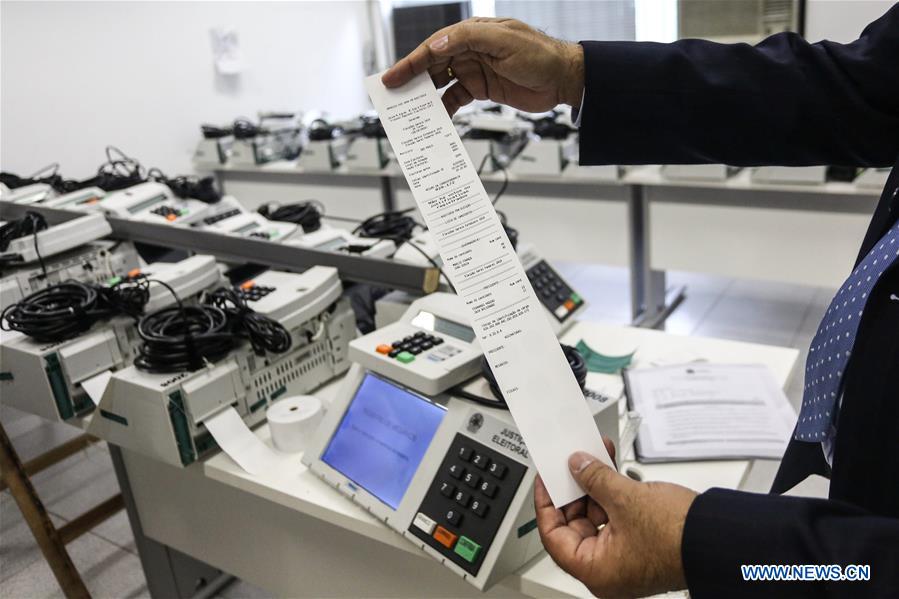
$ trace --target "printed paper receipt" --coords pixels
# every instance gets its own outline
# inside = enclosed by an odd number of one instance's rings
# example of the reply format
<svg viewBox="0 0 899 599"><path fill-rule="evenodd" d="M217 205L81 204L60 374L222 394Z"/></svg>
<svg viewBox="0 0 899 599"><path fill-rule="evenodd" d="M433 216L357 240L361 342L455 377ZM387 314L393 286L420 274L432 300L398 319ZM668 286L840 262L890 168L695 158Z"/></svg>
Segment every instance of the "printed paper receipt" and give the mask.
<svg viewBox="0 0 899 599"><path fill-rule="evenodd" d="M437 243L447 276L472 312L472 323L521 434L556 506L561 506L584 495L566 466L569 455L578 450L588 451L612 465L583 396L532 287L430 78L425 74L399 89L386 89L377 75L367 78L366 85L417 204Z"/></svg>

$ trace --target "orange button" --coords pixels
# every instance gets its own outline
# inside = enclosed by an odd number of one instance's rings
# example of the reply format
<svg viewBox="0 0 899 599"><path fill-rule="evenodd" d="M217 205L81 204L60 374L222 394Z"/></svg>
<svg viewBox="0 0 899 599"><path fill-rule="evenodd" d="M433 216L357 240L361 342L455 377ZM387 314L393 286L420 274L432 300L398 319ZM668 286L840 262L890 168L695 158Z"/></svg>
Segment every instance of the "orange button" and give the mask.
<svg viewBox="0 0 899 599"><path fill-rule="evenodd" d="M250 289L255 286L255 281L251 280L248 280L241 284L240 287L241 289L246 290Z"/></svg>
<svg viewBox="0 0 899 599"><path fill-rule="evenodd" d="M567 299L564 303L565 308L570 311L574 309L575 305L575 304L571 299Z"/></svg>
<svg viewBox="0 0 899 599"><path fill-rule="evenodd" d="M85 202L87 204L93 204L98 202L99 200L100 199L96 197L92 197Z"/></svg>
<svg viewBox="0 0 899 599"><path fill-rule="evenodd" d="M134 268L127 273L127 277L129 278L133 278L138 276L142 273L141 272L140 268Z"/></svg>
<svg viewBox="0 0 899 599"><path fill-rule="evenodd" d="M441 526L438 525L433 535L434 539L449 549L453 546L458 537L457 535L452 533Z"/></svg>
<svg viewBox="0 0 899 599"><path fill-rule="evenodd" d="M383 344L381 344L376 347L376 351L379 353L387 355L393 349L391 345Z"/></svg>
<svg viewBox="0 0 899 599"><path fill-rule="evenodd" d="M167 214L165 218L169 221L173 221L176 220L177 216L175 214L169 213L171 214Z"/></svg>

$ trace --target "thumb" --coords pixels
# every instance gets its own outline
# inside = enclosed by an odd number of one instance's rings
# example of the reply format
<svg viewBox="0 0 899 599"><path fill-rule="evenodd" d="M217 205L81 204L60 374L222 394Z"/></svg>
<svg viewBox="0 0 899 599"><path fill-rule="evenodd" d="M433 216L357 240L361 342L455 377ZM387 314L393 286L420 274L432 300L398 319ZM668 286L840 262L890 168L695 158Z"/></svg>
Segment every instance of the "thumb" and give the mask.
<svg viewBox="0 0 899 599"><path fill-rule="evenodd" d="M581 487L587 493L608 512L610 506L614 506L621 500L622 496L630 491L631 486L635 482L620 474L597 458L585 452L576 452L569 457L569 467L573 477Z"/></svg>

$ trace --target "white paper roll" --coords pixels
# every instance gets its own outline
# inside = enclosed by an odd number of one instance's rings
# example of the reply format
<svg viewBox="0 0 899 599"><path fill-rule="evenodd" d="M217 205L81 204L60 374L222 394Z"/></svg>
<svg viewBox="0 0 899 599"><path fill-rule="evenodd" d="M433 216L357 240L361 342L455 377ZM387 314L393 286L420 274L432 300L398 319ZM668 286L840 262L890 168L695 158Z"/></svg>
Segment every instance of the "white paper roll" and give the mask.
<svg viewBox="0 0 899 599"><path fill-rule="evenodd" d="M278 450L289 453L296 453L304 450L307 442L311 439L322 418L323 411L321 401L313 396L294 396L280 400L268 408L267 417L273 443Z"/></svg>

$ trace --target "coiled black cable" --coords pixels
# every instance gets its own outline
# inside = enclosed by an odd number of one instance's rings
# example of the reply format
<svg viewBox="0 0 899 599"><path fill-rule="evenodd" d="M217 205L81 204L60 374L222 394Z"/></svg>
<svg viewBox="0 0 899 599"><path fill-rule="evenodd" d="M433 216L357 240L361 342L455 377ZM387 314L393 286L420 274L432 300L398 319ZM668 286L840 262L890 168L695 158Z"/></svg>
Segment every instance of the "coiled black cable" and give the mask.
<svg viewBox="0 0 899 599"><path fill-rule="evenodd" d="M238 338L248 339L257 355L264 355L267 351L284 354L292 345L290 334L282 324L252 310L234 288L221 288L208 295L202 305L185 305L168 284L151 279L167 288L176 299L176 305L156 311L143 317L138 324L138 333L142 341L134 366L142 370L155 373L171 373L197 370L209 363L223 359L236 347Z"/></svg>
<svg viewBox="0 0 899 599"><path fill-rule="evenodd" d="M108 287L69 280L33 293L3 310L0 320L0 329L11 331L16 331L43 342L56 342L71 339L87 331L98 321L118 315L126 315L137 319L149 299L149 293L144 285L127 281Z"/></svg>
<svg viewBox="0 0 899 599"><path fill-rule="evenodd" d="M137 368L151 373L167 373L199 370L208 362L215 362L225 357L235 347L236 339L230 330L227 315L218 307L205 305L198 306L181 304L180 299L177 305L165 308L144 316L138 324L138 333L142 341L139 351L134 363Z"/></svg>
<svg viewBox="0 0 899 599"><path fill-rule="evenodd" d="M364 220L354 229L353 234L365 237L394 240L398 245L407 241L413 236L415 230L419 225L409 213L415 209L411 208L399 211L389 211L376 214Z"/></svg>
<svg viewBox="0 0 899 599"><path fill-rule="evenodd" d="M183 199L190 198L198 200L208 204L216 203L221 200L222 195L215 187L215 179L211 176L200 178L195 176L179 175L170 179L161 169L154 167L148 171L148 179L165 184L178 197Z"/></svg>
<svg viewBox="0 0 899 599"><path fill-rule="evenodd" d="M39 249L37 233L48 228L46 220L41 214L31 211L27 211L22 218L6 223L0 227L0 252L5 252L13 240L32 235L35 250L42 272L42 277L46 279L47 273L45 263ZM20 254L1 254L0 259L0 266L10 264L20 263L24 260Z"/></svg>
<svg viewBox="0 0 899 599"><path fill-rule="evenodd" d="M233 288L222 287L207 296L205 302L220 309L227 315L232 333L237 336L248 339L256 355L264 356L267 352L278 353L285 353L292 347L292 340L289 332L281 323L251 309L238 291Z"/></svg>
<svg viewBox="0 0 899 599"><path fill-rule="evenodd" d="M201 130L202 134L205 139L219 139L233 134L233 129L230 127L223 127L215 125L205 124L201 124Z"/></svg>
<svg viewBox="0 0 899 599"><path fill-rule="evenodd" d="M321 220L324 213L324 208L322 204L314 200L310 200L302 202L282 205L272 204L266 204L259 207L256 212L270 220L294 223L302 227L305 234L321 229Z"/></svg>
<svg viewBox="0 0 899 599"><path fill-rule="evenodd" d="M232 125L232 130L233 134L236 139L249 139L268 132L267 130L245 118L236 118Z"/></svg>
<svg viewBox="0 0 899 599"><path fill-rule="evenodd" d="M481 358L481 364L482 374L487 382L493 396L494 400L474 395L464 390L459 386L449 390L450 394L481 404L502 409L508 409L508 406L499 388L495 377L485 357ZM563 351L581 390L584 391L586 383L587 371L586 363L583 357L576 348L565 344L560 344Z"/></svg>
<svg viewBox="0 0 899 599"><path fill-rule="evenodd" d="M38 291L3 309L1 326L3 330L20 332L39 341L46 342L64 341L77 336L90 329L96 321L110 315L111 311L94 286L74 281L67 281Z"/></svg>

